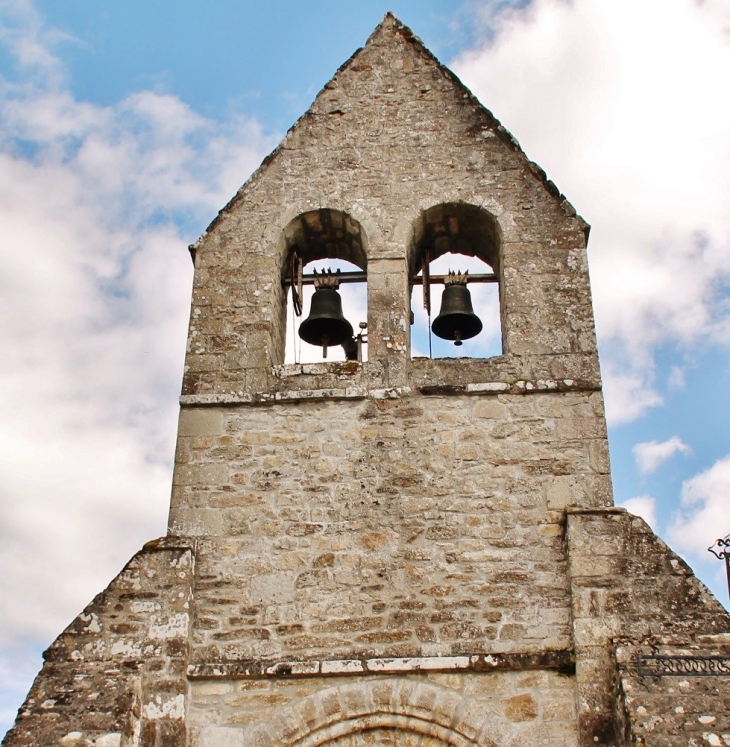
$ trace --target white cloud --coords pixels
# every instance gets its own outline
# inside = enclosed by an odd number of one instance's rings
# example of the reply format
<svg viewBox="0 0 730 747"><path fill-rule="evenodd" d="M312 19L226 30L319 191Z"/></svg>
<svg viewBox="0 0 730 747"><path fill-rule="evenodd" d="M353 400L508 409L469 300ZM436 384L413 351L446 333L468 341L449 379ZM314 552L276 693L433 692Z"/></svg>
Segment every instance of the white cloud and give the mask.
<svg viewBox="0 0 730 747"><path fill-rule="evenodd" d="M65 77L65 71L60 61L53 53L53 48L58 42L73 40L71 36L55 28L50 28L45 25L42 17L36 10L30 0L1 0L0 7L2 14L2 22L0 26L0 42L11 54L17 66L24 70L44 76L45 80L59 85Z"/></svg>
<svg viewBox="0 0 730 747"><path fill-rule="evenodd" d="M730 198L730 133L725 125L730 118L730 46L727 33L729 12L726 0L699 3L688 0L615 0L609 3L602 0L534 0L527 7L485 17L494 34L477 49L461 56L453 65L458 74L517 137L530 157L537 160L593 226L589 248L598 328L606 374L608 410L614 423L632 420L663 400L653 384L654 350L661 345L727 344L729 309L720 284L730 276L730 230L726 209Z"/></svg>
<svg viewBox="0 0 730 747"><path fill-rule="evenodd" d="M708 469L683 483L681 495L681 509L675 517L668 531L670 541L680 549L689 553L704 561L708 559L707 548L718 538L730 534L730 454L717 461Z"/></svg>
<svg viewBox="0 0 730 747"><path fill-rule="evenodd" d="M653 441L639 443L634 446L633 451L638 469L641 474L650 474L654 472L666 461L678 453L690 454L692 450L681 438L675 436L663 442Z"/></svg>
<svg viewBox="0 0 730 747"><path fill-rule="evenodd" d="M656 512L656 500L652 497L648 495L643 495L628 499L619 505L623 507L632 514L639 516L644 519L655 532L658 528L658 524Z"/></svg>
<svg viewBox="0 0 730 747"><path fill-rule="evenodd" d="M602 363L602 374L604 385L606 414L608 422L616 425L634 420L643 414L648 408L663 404L663 397L653 388L653 370L626 370L609 359L603 358Z"/></svg>
<svg viewBox="0 0 730 747"><path fill-rule="evenodd" d="M145 540L164 534L192 271L186 248L277 140L264 137L256 121L241 119L222 125L202 118L174 96L142 91L108 108L77 101L63 86L63 69L51 53L46 34L28 4L15 2L17 25L0 35L19 56L20 77L12 82L0 79L0 263L0 334L4 363L0 376L3 404L0 434L0 728L9 723L38 666L37 653L107 584Z"/></svg>
<svg viewBox="0 0 730 747"><path fill-rule="evenodd" d="M182 370L192 268L186 247L236 190L278 138L264 137L256 121L240 119L221 124L202 117L174 96L144 90L106 108L76 100L64 85L64 68L53 53L54 32L47 30L28 2L4 2L0 39L19 65L16 80L0 79L0 263L0 336L4 363L0 375L3 403L0 442L0 689L7 689L3 673L22 652L45 645L107 584L143 542L165 532L178 397ZM11 665L20 680L34 668Z"/></svg>
<svg viewBox="0 0 730 747"><path fill-rule="evenodd" d="M670 368L667 385L669 389L674 391L684 389L686 382L686 377L684 369L675 365Z"/></svg>

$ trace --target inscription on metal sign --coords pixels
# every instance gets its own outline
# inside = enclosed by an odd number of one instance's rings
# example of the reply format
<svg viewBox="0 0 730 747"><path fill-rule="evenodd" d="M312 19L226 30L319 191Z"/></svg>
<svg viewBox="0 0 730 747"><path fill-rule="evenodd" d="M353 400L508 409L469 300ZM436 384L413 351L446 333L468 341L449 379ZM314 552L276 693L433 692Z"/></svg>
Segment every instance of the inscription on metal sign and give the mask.
<svg viewBox="0 0 730 747"><path fill-rule="evenodd" d="M638 676L730 676L730 656L674 656L648 655L638 654L637 659Z"/></svg>

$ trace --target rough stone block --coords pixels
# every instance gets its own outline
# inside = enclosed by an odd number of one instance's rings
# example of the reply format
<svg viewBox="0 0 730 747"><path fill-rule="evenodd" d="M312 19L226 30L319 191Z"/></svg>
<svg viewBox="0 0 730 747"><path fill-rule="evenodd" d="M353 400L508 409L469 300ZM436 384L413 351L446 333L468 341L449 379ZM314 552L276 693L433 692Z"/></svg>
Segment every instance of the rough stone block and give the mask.
<svg viewBox="0 0 730 747"><path fill-rule="evenodd" d="M531 694L519 694L503 701L503 707L505 715L510 721L519 722L535 720L538 714L538 706L534 698Z"/></svg>
<svg viewBox="0 0 730 747"><path fill-rule="evenodd" d="M206 436L216 436L224 434L224 420L223 411L210 408L185 408L181 409L178 430L178 435L181 437L191 436L195 437Z"/></svg>

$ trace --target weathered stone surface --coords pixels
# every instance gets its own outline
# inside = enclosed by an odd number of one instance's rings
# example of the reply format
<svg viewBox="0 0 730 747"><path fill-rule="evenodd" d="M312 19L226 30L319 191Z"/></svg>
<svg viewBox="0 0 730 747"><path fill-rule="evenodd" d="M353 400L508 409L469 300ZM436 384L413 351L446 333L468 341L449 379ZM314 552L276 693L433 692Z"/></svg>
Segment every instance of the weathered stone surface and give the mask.
<svg viewBox="0 0 730 747"><path fill-rule="evenodd" d="M171 513L171 532L230 537L224 548L212 540L201 543L197 563L206 582L197 595L197 614L207 622L193 636L194 647L218 646L220 659L317 655L321 651L367 655L415 656L438 640L443 653L470 653L485 645L493 653L569 646L569 609L561 523L565 505L606 505L610 499L608 476L592 469L589 450L593 442L605 446L598 393L566 392L534 395L498 395L487 398L409 396L383 401L300 403L259 408L243 407L216 408L219 432L205 437L180 435L181 468L177 470ZM587 433L582 439L561 437L562 423L575 423ZM562 401L562 407L546 408L538 401L545 397ZM233 598L225 578L239 578ZM257 610L241 618L241 606ZM596 422L595 437L586 424ZM215 505L215 522L207 521ZM510 436L500 432L509 423Z"/></svg>
<svg viewBox="0 0 730 747"><path fill-rule="evenodd" d="M717 729L730 731L724 684L727 678L636 678L636 653L652 653L663 642L689 646L695 655L713 655L730 650L730 616L691 572L687 564L656 537L644 521L618 508L569 511L567 532L577 676L582 734L586 744L594 735L608 743L655 744L670 747L691 744L691 739L713 731L697 719L711 711L717 720ZM617 646L621 649L618 668L614 652ZM624 698L616 698L620 690Z"/></svg>
<svg viewBox="0 0 730 747"><path fill-rule="evenodd" d="M608 747L730 744L729 700L718 678L646 678L635 668L638 653L728 654L730 618L684 565L640 520L612 506L609 458L585 252L587 226L494 117L390 15L345 65L193 248L196 266L168 537L148 544L55 642L4 746L125 747L361 747L365 744ZM503 354L488 360L410 358L411 281L426 261L451 250L479 257L492 267L499 283ZM368 356L364 362L283 365L287 276L294 248L305 261L340 257L367 271Z"/></svg>
<svg viewBox="0 0 730 747"><path fill-rule="evenodd" d="M369 361L351 374L338 367L307 375L300 385L310 390L355 387L403 386L411 368L416 385L572 378L599 387L585 253L585 224L534 168L494 117L398 23L388 18L364 47L341 69L278 148L221 213L195 247L196 274L184 393L191 394L253 393L252 381L266 382L261 390L291 389L291 382L276 377L283 358L285 318L281 281L290 249L296 244L307 259L338 255L368 269ZM409 361L409 272L419 267L427 243L432 255L456 249L478 254L493 266L501 279L504 355L489 361L455 362Z"/></svg>
<svg viewBox="0 0 730 747"><path fill-rule="evenodd" d="M378 723L385 731L398 732L400 740L409 731L431 737L427 744L488 745L533 743L534 725L539 724L539 740L535 744L570 746L578 744L574 708L574 679L543 670L538 676L528 680L516 673L438 675L361 679L343 677L334 682L326 678L262 681L261 687L223 695L207 693L204 680L193 683L188 721L194 747L248 744L265 729L261 745L293 744L308 737L322 739L327 730L336 740L325 744L362 744L357 741L347 741L366 728L369 734ZM289 736L281 736L288 723ZM540 712L539 703L549 704Z"/></svg>
<svg viewBox="0 0 730 747"><path fill-rule="evenodd" d="M730 738L730 697L727 686L728 677L704 676L666 676L662 677L640 676L637 670L636 658L639 653L666 656L730 656L730 634L715 636L709 636L686 646L663 644L659 638L648 639L638 644L618 646L619 679L623 701L627 710L631 736L635 742L665 744L669 747L691 743L723 745Z"/></svg>
<svg viewBox="0 0 730 747"><path fill-rule="evenodd" d="M189 605L194 572L192 545L168 537L149 545L132 559L112 583L69 626L44 654L45 664L19 714L15 725L3 741L4 747L27 747L45 745L116 747L131 745L162 747L185 744L185 663L188 658Z"/></svg>

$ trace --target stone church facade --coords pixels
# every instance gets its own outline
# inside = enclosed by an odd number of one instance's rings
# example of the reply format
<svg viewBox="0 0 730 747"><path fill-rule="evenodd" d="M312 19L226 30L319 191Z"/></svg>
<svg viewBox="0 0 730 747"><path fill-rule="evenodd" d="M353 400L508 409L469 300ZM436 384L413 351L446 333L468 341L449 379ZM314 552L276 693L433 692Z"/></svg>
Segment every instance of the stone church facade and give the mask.
<svg viewBox="0 0 730 747"><path fill-rule="evenodd" d="M684 564L640 519L613 505L607 439L586 258L587 225L496 119L393 17L388 15L194 245L195 276L168 535L145 546L56 640L3 746L192 747L511 746L730 745L730 617ZM412 282L425 263L449 251L475 256L492 266L499 283L503 354L492 358L431 359L411 357L410 325ZM286 283L293 251L306 262L323 258L347 259L367 274L368 360L285 365Z"/></svg>

